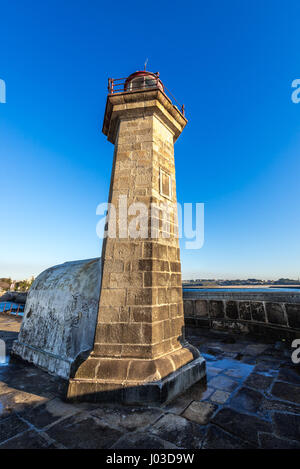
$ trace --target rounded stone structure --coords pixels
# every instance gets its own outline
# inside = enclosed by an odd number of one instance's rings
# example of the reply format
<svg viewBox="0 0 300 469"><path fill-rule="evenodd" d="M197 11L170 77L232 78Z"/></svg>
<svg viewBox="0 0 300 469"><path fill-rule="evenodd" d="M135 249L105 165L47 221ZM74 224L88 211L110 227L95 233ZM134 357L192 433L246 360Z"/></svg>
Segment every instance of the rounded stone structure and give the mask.
<svg viewBox="0 0 300 469"><path fill-rule="evenodd" d="M101 275L101 258L92 259L69 262L49 268L40 274L33 283L27 298L23 319L18 338L13 345L13 354L63 378L69 379L71 368L78 356L84 352L92 349L94 338L98 309Z"/></svg>

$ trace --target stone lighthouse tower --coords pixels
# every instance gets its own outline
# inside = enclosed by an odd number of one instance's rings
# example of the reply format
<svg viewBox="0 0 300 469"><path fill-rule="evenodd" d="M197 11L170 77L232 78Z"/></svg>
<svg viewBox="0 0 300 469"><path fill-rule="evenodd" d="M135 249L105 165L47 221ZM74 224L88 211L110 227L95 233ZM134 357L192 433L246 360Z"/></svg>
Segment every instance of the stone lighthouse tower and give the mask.
<svg viewBox="0 0 300 469"><path fill-rule="evenodd" d="M168 401L205 376L205 362L196 349L186 342L184 334L184 325L179 244L177 233L176 190L174 155L174 143L180 135L187 122L182 112L174 105L167 95L158 74L143 71L134 73L125 80L109 80L109 90L104 117L103 132L115 147L109 198L109 202L114 209L109 212L108 235L103 242L102 261L102 276L98 316L93 349L89 356L81 362L69 381L68 398L72 400L109 401L137 404L160 403Z"/></svg>

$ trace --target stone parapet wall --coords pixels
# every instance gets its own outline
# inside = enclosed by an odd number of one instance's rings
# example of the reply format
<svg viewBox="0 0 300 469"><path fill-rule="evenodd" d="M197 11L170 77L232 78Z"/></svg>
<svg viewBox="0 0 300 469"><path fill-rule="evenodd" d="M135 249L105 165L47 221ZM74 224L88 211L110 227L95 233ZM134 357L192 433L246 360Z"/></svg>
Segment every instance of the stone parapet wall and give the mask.
<svg viewBox="0 0 300 469"><path fill-rule="evenodd" d="M185 323L187 326L210 328L221 330L230 330L234 332L247 333L253 333L259 335L266 335L279 339L283 338L288 340L300 337L300 293L280 292L222 292L201 292L192 290L183 292Z"/></svg>

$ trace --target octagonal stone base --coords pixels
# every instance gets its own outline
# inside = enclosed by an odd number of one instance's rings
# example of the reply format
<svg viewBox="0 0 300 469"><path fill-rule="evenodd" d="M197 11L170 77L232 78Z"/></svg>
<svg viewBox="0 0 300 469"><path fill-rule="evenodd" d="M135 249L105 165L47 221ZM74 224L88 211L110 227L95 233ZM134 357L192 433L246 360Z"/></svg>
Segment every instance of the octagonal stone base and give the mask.
<svg viewBox="0 0 300 469"><path fill-rule="evenodd" d="M82 377L78 377L70 379L67 397L67 401L110 402L122 403L129 405L137 405L162 404L170 401L200 380L206 375L206 370L205 359L201 357L198 351L189 345L189 349L182 349L155 360L131 360L129 365L120 360L114 359L107 359L110 363L104 364L105 359L89 357L83 364L84 369L81 368L81 373L75 373L80 376L94 368L93 360L98 362L97 366L101 372L99 378L94 378L90 379ZM174 371L168 372L166 376L158 379L169 360L184 355L186 356L193 351L194 358L183 365ZM130 368L137 377L130 379L122 377L118 379L112 375L115 374L120 376L120 370L123 366L130 375ZM147 368L149 372L153 371L155 372L147 379L143 371ZM102 373L105 369L110 371L105 378ZM136 372L141 371L139 378Z"/></svg>

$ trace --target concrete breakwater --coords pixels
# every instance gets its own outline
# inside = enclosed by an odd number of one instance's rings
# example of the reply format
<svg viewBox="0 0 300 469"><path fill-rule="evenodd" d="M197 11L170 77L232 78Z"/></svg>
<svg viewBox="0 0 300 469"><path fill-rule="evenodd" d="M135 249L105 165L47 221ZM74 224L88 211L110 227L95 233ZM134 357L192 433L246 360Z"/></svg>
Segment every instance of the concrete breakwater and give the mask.
<svg viewBox="0 0 300 469"><path fill-rule="evenodd" d="M221 330L230 330L234 332L249 333L253 333L259 335L266 335L278 339L286 339L290 340L300 337L300 292L280 292L276 291L264 292L254 292L250 290L244 292L226 291L212 291L214 292L203 291L183 290L185 322L188 326L209 328Z"/></svg>

